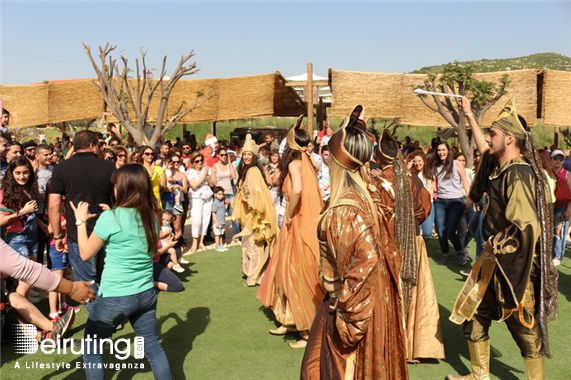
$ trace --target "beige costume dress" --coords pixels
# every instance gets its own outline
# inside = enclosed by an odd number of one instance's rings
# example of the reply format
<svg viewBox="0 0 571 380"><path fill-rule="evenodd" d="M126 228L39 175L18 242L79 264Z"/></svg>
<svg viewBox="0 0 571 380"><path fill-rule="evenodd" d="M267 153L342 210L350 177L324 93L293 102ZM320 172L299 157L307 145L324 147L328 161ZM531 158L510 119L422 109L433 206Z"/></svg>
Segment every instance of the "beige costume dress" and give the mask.
<svg viewBox="0 0 571 380"><path fill-rule="evenodd" d="M233 211L232 219L241 223L242 231L233 238L243 237L242 246L243 261L241 270L247 277L246 285L253 286L261 283L270 252L274 247L278 231L277 214L271 194L260 170L255 166L248 170L244 179L241 183L232 205Z"/></svg>

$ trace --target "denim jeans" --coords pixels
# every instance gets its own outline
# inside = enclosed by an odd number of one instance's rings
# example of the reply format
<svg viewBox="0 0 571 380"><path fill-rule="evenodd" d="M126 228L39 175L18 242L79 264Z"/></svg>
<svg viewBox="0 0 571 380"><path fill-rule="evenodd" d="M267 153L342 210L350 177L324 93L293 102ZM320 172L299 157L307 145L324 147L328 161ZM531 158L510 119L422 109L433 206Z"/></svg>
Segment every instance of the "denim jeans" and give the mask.
<svg viewBox="0 0 571 380"><path fill-rule="evenodd" d="M469 223L476 211L473 205L470 209L464 211L464 214L461 219L458 228L458 235L463 247L463 248L467 248L469 242L474 236L469 229Z"/></svg>
<svg viewBox="0 0 571 380"><path fill-rule="evenodd" d="M232 228L233 236L239 233L240 233L240 223L236 221L232 220ZM229 214L231 217L233 210L231 207L233 201L235 197L235 195L224 194L229 199L231 203L228 209ZM240 240L242 239L240 238L239 238Z"/></svg>
<svg viewBox="0 0 571 380"><path fill-rule="evenodd" d="M99 380L105 378L105 370L103 364L103 358L101 354L99 340L109 338L114 333L116 328L124 319L128 318L137 337L144 337L144 353L151 365L154 378L168 380L172 378L168 359L158 339L156 321L157 295L155 289L151 288L138 294L120 297L97 297L93 309L86 324L84 338L98 336L89 343L84 339L84 363L86 363L86 378L90 380ZM97 354L94 354L95 345L97 345ZM97 363L101 363L101 368L97 368ZM109 346L103 351L108 352Z"/></svg>
<svg viewBox="0 0 571 380"><path fill-rule="evenodd" d="M567 206L563 206L555 209L554 216L555 226L563 220L563 224L559 238L554 236L553 243L553 258L562 260L564 256L566 244L566 238L568 233L569 227L569 220L565 220L563 215L565 211Z"/></svg>
<svg viewBox="0 0 571 380"><path fill-rule="evenodd" d="M435 215L435 208L433 203L431 209L431 210L429 215L421 225L421 230L426 245L430 239L431 239L434 225Z"/></svg>
<svg viewBox="0 0 571 380"><path fill-rule="evenodd" d="M102 247L97 254L88 261L83 261L81 258L77 242L68 241L68 259L72 267L76 281L96 281L89 287L97 292L101 278L105 256L105 251ZM86 307L90 314L93 309L93 303L86 303Z"/></svg>
<svg viewBox="0 0 571 380"><path fill-rule="evenodd" d="M465 206L462 198L446 199L437 198L433 203L435 210L435 219L439 242L443 256L449 256L449 250L448 239L452 244L457 252L461 252L463 247L461 242L457 233L457 229L460 223L460 220L464 214Z"/></svg>
<svg viewBox="0 0 571 380"><path fill-rule="evenodd" d="M6 242L8 245L22 256L28 259L32 256L38 256L38 230L35 218L32 218L27 221L24 230L20 232L8 232L6 236Z"/></svg>

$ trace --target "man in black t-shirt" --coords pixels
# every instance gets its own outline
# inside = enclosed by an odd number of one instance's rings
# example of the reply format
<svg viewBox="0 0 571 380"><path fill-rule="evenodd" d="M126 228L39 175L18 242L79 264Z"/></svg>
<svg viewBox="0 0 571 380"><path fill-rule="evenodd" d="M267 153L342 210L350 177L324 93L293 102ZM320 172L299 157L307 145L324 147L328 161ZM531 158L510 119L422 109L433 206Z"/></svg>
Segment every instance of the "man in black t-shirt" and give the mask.
<svg viewBox="0 0 571 380"><path fill-rule="evenodd" d="M103 247L92 259L84 262L81 258L77 242L77 228L75 216L70 204L71 201L77 206L81 200L90 204L90 212L98 215L101 211L99 204L105 204L111 206L112 196L114 187L111 181L111 176L116 166L112 163L98 158L100 154L98 136L94 133L88 130L77 133L74 140L75 153L71 158L60 163L54 168L51 184L49 202L49 218L52 223L56 249L61 252L66 250L77 281L96 281L91 287L97 292L102 272L105 254ZM63 197L65 195L67 236L68 240L66 247L61 226L60 205ZM93 230L97 217L86 221L88 236ZM87 303L86 307L91 311L92 303Z"/></svg>

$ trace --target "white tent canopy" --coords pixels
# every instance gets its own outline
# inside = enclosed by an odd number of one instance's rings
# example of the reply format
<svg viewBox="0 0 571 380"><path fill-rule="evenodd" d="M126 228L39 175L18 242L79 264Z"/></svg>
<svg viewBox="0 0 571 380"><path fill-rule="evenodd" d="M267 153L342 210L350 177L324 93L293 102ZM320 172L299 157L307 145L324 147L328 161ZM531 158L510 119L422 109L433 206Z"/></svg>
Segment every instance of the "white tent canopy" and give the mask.
<svg viewBox="0 0 571 380"><path fill-rule="evenodd" d="M287 81L292 82L301 81L299 82L307 81L307 73L303 73L305 74L297 75L286 78ZM314 73L313 75L313 79L314 81L318 81L327 80L327 78L315 75Z"/></svg>
<svg viewBox="0 0 571 380"><path fill-rule="evenodd" d="M332 97L331 90L329 86L322 87L318 87L318 97L328 98ZM307 82L307 73L302 73L304 74L292 76L285 79L289 82ZM313 81L321 81L328 80L327 78L323 77L313 74ZM303 96L303 85L298 87L294 87L294 90L301 96ZM331 103L331 100L324 100L325 103Z"/></svg>

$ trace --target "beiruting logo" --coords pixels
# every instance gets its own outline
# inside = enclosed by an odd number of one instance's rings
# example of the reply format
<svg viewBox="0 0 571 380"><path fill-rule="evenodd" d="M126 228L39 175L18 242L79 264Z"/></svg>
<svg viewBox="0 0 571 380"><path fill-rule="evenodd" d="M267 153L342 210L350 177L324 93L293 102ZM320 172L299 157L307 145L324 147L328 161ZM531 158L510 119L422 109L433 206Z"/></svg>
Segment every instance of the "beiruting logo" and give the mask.
<svg viewBox="0 0 571 380"><path fill-rule="evenodd" d="M19 324L13 326L13 346L16 353L21 354L35 354L40 350L45 354L67 354L68 344L69 344L70 353L78 355L84 355L84 347L87 343L87 354L91 354L91 343L98 338L95 333L92 338L88 333L86 338L81 338L82 344L80 350L74 350L74 339L45 339L40 343L35 339L38 332L36 326L31 324ZM120 360L125 360L130 356L131 350L131 340L122 338L114 342L110 339L105 339L97 340L98 344L94 345L93 350L93 354L100 354L104 353L105 347L105 343L109 343L109 353L113 355ZM134 355L135 359L144 359L144 337L137 336L133 339ZM125 343L126 346L121 350L119 343Z"/></svg>

